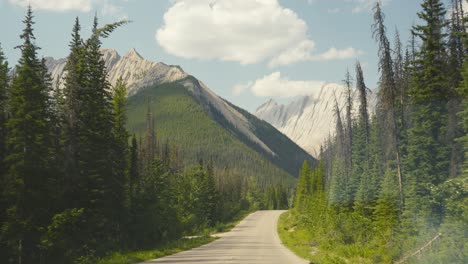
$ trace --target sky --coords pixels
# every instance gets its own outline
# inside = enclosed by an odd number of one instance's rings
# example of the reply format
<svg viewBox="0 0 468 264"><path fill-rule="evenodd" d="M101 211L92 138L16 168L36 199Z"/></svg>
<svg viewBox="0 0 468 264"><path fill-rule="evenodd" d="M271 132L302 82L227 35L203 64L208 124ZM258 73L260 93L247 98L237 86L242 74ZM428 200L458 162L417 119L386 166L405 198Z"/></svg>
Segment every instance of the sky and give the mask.
<svg viewBox="0 0 468 264"><path fill-rule="evenodd" d="M11 65L15 65L19 56L19 50L13 48L21 43L19 36L23 27L22 23L27 5L31 4L34 10L36 43L41 48L39 56L61 58L67 57L71 31L75 17L79 17L82 27L82 36L89 36L94 14L98 15L101 24L114 22L126 18L133 22L118 29L107 39L103 41L103 48L115 48L122 56L133 47L148 60L181 66L184 70L202 81L220 96L252 112L263 103L272 98L282 103L287 103L298 96L315 93L325 84L341 84L348 68L353 76L355 64L358 59L363 66L365 80L368 87L374 89L378 83L377 46L372 37L372 8L377 0L0 0L0 43ZM411 26L418 23L417 15L422 1L414 0L381 0L385 14L389 40L393 41L396 27L400 33L403 44L408 45Z"/></svg>

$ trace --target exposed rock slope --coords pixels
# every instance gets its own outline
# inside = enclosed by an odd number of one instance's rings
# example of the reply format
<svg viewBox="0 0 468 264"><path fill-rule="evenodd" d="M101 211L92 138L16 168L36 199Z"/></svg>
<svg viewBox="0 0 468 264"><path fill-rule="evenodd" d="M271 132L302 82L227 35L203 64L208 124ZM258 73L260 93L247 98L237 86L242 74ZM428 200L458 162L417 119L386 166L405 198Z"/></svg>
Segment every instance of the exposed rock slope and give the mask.
<svg viewBox="0 0 468 264"><path fill-rule="evenodd" d="M336 121L335 112L335 100L341 108L344 108L346 100L344 90L342 86L325 85L317 95L303 96L286 105L278 104L275 100L270 100L262 105L256 110L255 115L259 118L268 122L290 138L309 153L315 157L319 156L320 146L330 134L334 134ZM354 94L353 107L353 114L356 114L359 104L356 94ZM372 96L370 96L371 103L373 101Z"/></svg>
<svg viewBox="0 0 468 264"><path fill-rule="evenodd" d="M111 84L115 84L120 76L126 82L129 96L136 95L145 90L162 84L173 83L182 85L191 95L221 127L255 151L259 153L272 162L295 176L299 167L301 162L306 159L313 162L313 158L304 151L292 141L280 133L276 129L247 112L235 106L218 96L203 83L183 71L181 67L152 62L144 59L134 48L122 57L113 49L103 49L102 54L108 73L108 79ZM58 60L47 58L47 65L56 85L63 86L64 70L66 60L62 59Z"/></svg>

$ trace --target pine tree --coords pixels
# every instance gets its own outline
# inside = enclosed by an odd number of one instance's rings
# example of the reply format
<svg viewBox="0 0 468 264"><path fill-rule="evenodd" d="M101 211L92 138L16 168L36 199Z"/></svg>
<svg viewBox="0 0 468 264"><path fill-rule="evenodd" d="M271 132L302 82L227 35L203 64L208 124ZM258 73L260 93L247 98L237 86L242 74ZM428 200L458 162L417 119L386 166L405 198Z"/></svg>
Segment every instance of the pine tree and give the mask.
<svg viewBox="0 0 468 264"><path fill-rule="evenodd" d="M424 24L413 27L413 33L423 41L415 64L413 84L410 93L412 101L412 126L409 131L408 138L408 154L407 163L409 191L408 196L410 202L405 211L407 223L407 227L421 228L425 223L438 224L430 217L441 212L433 212L427 197L429 196L431 187L440 183L446 179L448 174L448 150L444 143L447 120L447 111L446 107L449 94L445 72L446 63L444 59L446 56L444 39L445 15L444 5L438 0L426 0L421 5L423 10L418 14Z"/></svg>
<svg viewBox="0 0 468 264"><path fill-rule="evenodd" d="M141 172L144 174L148 173L149 166L156 156L157 146L155 128L154 113L153 115L149 100L148 105L146 116L146 128L144 136L140 145L141 151L140 155L141 161Z"/></svg>
<svg viewBox="0 0 468 264"><path fill-rule="evenodd" d="M448 65L446 75L448 75L449 82L448 86L449 94L449 98L447 107L448 113L448 118L446 139L448 144L450 147L450 166L449 164L450 177L456 177L460 172L463 160L462 147L461 143L455 140L457 138L462 136L462 130L459 125L459 121L456 114L461 110L461 97L457 90L462 79L462 68L464 61L465 50L464 49L463 38L466 28L463 21L464 14L461 0L452 0L449 28L448 49L449 54L448 59Z"/></svg>
<svg viewBox="0 0 468 264"><path fill-rule="evenodd" d="M335 142L336 146L334 150L334 155L332 159L332 174L330 184L330 203L333 207L346 210L350 207L352 202L349 191L349 180L346 174L346 162L345 135L341 116L341 112L339 108L338 104L335 100L336 131Z"/></svg>
<svg viewBox="0 0 468 264"><path fill-rule="evenodd" d="M7 94L9 86L8 73L9 69L8 64L4 55L3 51L0 45L0 208L6 208L6 204L4 196L6 183L5 181L6 173L7 168L4 160L6 152L6 143L7 135L6 131L7 111ZM0 259L5 259L7 258L5 250L6 246L4 243L3 239L0 238L0 247L3 249L0 249ZM4 222L5 218L5 210L0 210L0 226L2 226Z"/></svg>
<svg viewBox="0 0 468 264"><path fill-rule="evenodd" d="M57 84L57 95L60 99L62 142L64 156L63 160L65 179L64 191L66 207L79 208L84 206L79 198L87 195L83 191L84 178L87 177L82 173L83 159L81 153L83 145L83 134L87 127L83 122L82 113L84 105L83 101L87 99L84 95L85 84L87 80L85 62L85 51L83 41L80 34L81 27L78 18L76 18L72 33L72 39L69 44L70 52L65 66L66 76L64 80L64 86L62 92Z"/></svg>
<svg viewBox="0 0 468 264"><path fill-rule="evenodd" d="M124 220L126 216L125 211L125 198L127 182L128 160L128 141L129 135L126 126L127 119L126 114L126 95L127 97L126 85L120 77L113 88L112 103L113 109L112 113L113 117L113 124L112 133L114 140L112 151L112 160L113 178L110 182L111 196L114 202L114 211L117 222L116 230L119 241L121 244L123 241L121 236L125 227L125 223Z"/></svg>
<svg viewBox="0 0 468 264"><path fill-rule="evenodd" d="M464 177L468 177L468 60L465 58L464 64L462 70L462 76L463 78L458 89L458 93L462 96L463 99L461 103L461 109L458 114L460 125L463 130L462 136L457 140L463 144L462 148L463 162L461 175ZM468 34L464 32L463 39L466 47L468 45ZM468 18L464 18L464 23L468 22ZM466 53L465 56L468 56Z"/></svg>
<svg viewBox="0 0 468 264"><path fill-rule="evenodd" d="M8 74L9 70L8 63L0 45L0 177L3 177L6 169L3 163L4 161L4 156L6 152L6 129L5 125L7 118L7 108L6 110L7 102L7 95L9 82L9 78ZM3 186L2 181L0 181L0 185Z"/></svg>
<svg viewBox="0 0 468 264"><path fill-rule="evenodd" d="M353 159L355 164L353 167L353 174L357 182L353 183L357 186L355 192L355 210L365 214L364 208L367 204L371 203L372 195L371 189L374 188L370 173L370 154L369 145L371 141L370 136L370 123L368 111L368 104L367 99L368 89L364 81L363 71L359 62L356 62L356 87L359 93L359 97L360 101L358 122L356 126L354 136Z"/></svg>
<svg viewBox="0 0 468 264"><path fill-rule="evenodd" d="M353 163L352 159L352 155L353 141L352 143L353 135L353 122L352 118L353 100L353 93L352 89L353 83L349 70L348 69L343 82L346 88L345 92L346 104L346 122L344 132L344 138L345 136L344 145L344 154L346 167L345 168L345 173L347 178L352 182L354 179L350 178L353 176L351 172L352 172Z"/></svg>
<svg viewBox="0 0 468 264"><path fill-rule="evenodd" d="M370 139L369 132L370 129L367 96L368 94L368 89L365 83L362 68L360 62L356 62L356 87L359 93L360 106L359 107L359 127L361 127L364 134L365 144L369 144ZM367 159L368 161L368 152L367 155Z"/></svg>
<svg viewBox="0 0 468 264"><path fill-rule="evenodd" d="M113 173L113 159L112 150L114 139L112 132L113 127L112 100L104 62L101 57L101 38L106 37L116 28L125 22L119 22L98 28L97 16L95 18L91 37L82 43L79 33L79 24L76 20L72 36L71 49L71 56L69 60L69 68L75 71L66 84L70 86L64 91L65 102L67 94L73 96L70 101L65 103L66 123L71 119L76 124L72 132L64 128L65 139L70 139L65 141L65 147L74 143L70 138L77 137L79 149L71 149L71 156L78 151L78 157L76 164L79 174L74 176L78 177L78 183L74 190L78 198L72 204L74 208L84 208L83 216L88 219L88 224L81 227L80 233L76 235L75 241L86 241L85 243L76 246L86 251L92 248L100 254L110 246L118 244L119 237L118 216L118 208L114 204L114 198L112 194L116 185L121 186L122 182L116 184ZM105 238L108 243L96 243L96 237ZM72 173L77 171L70 167ZM68 132L77 134L70 136ZM82 254L90 254L88 251Z"/></svg>
<svg viewBox="0 0 468 264"><path fill-rule="evenodd" d="M374 213L376 227L381 240L386 251L395 246L393 244L396 239L396 231L398 227L399 215L399 210L400 204L398 191L394 188L397 184L397 180L394 174L394 172L387 168L382 185L382 188L379 194Z"/></svg>
<svg viewBox="0 0 468 264"><path fill-rule="evenodd" d="M374 14L373 35L379 46L379 69L381 74L379 82L379 89L378 98L379 96L378 109L379 117L383 120L382 124L387 132L383 136L385 154L384 156L386 165L389 166L393 164L392 160L396 160L396 167L398 178L398 185L400 193L400 202L403 206L403 179L401 162L400 139L401 129L398 127L396 119L397 108L395 106L397 99L398 93L395 81L394 64L391 54L391 50L390 43L386 35L386 28L384 24L384 16L379 2L377 2L374 8Z"/></svg>
<svg viewBox="0 0 468 264"><path fill-rule="evenodd" d="M213 226L219 219L217 213L219 197L219 194L216 187L215 180L213 160L210 160L207 165L205 177L203 178L201 183L202 187L202 195L203 203L205 207L205 214L209 225Z"/></svg>
<svg viewBox="0 0 468 264"><path fill-rule="evenodd" d="M394 76L396 88L395 109L395 125L397 129L398 133L397 137L399 148L399 154L401 158L405 156L405 150L407 138L407 128L408 122L407 118L408 106L408 93L409 85L408 70L403 52L403 49L398 29L396 29L394 42L395 47L393 52L394 56L393 58L394 66Z"/></svg>
<svg viewBox="0 0 468 264"><path fill-rule="evenodd" d="M128 190L128 192L129 206L131 210L134 208L135 204L135 196L137 192L140 178L139 169L138 162L139 164L138 147L137 140L135 135L133 135L131 140L129 160L128 185L129 185Z"/></svg>
<svg viewBox="0 0 468 264"><path fill-rule="evenodd" d="M11 87L9 91L8 110L10 116L6 122L7 136L7 148L5 160L8 168L5 181L7 208L7 218L2 228L2 236L8 240L7 248L12 257L16 258L18 262L28 263L39 258L39 250L37 246L41 235L39 230L47 225L50 218L48 185L50 178L51 135L49 130L50 126L49 93L50 89L44 81L44 71L40 61L37 57L38 47L34 44L33 15L31 7L29 7L24 22L25 27L21 36L23 44L17 47L21 50L21 55Z"/></svg>
<svg viewBox="0 0 468 264"><path fill-rule="evenodd" d="M311 183L310 182L310 174L309 165L307 161L304 161L302 166L298 180L296 191L296 195L295 199L294 206L297 210L301 211L303 210L304 202L309 193Z"/></svg>

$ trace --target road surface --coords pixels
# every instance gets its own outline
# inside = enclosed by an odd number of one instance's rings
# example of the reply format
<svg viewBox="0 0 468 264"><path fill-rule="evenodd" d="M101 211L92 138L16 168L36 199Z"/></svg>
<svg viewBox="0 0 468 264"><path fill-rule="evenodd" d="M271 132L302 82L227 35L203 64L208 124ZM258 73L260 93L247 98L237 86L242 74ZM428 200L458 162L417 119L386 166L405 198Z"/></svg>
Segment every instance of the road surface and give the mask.
<svg viewBox="0 0 468 264"><path fill-rule="evenodd" d="M279 215L285 211L258 211L251 214L229 232L219 235L220 239L203 246L194 249L158 259L146 262L145 263L191 264L228 264L247 264L304 264L309 263L295 255L284 246L282 244L277 233L277 223Z"/></svg>

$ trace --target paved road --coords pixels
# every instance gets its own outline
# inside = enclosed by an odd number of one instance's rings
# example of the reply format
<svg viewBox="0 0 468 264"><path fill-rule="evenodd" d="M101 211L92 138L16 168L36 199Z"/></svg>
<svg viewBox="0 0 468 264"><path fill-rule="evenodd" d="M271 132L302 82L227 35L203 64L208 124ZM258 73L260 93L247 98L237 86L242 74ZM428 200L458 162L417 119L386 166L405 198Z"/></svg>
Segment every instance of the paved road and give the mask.
<svg viewBox="0 0 468 264"><path fill-rule="evenodd" d="M251 214L229 232L219 235L221 238L204 246L155 260L144 263L195 264L224 264L228 263L235 264L306 264L308 262L296 256L284 246L281 243L277 233L277 223L279 215L285 211L258 211Z"/></svg>

